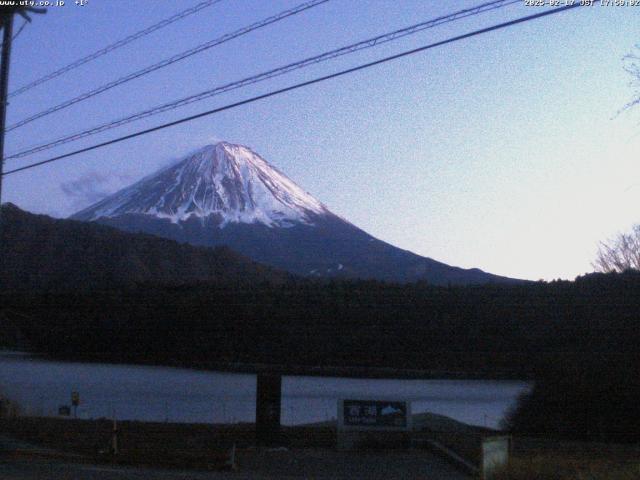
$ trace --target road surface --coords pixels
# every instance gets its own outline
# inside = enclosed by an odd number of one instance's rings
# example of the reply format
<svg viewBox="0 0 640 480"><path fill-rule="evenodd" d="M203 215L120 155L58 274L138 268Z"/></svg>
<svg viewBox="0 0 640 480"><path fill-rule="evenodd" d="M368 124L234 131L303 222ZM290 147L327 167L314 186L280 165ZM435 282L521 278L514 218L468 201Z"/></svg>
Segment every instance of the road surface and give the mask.
<svg viewBox="0 0 640 480"><path fill-rule="evenodd" d="M393 479L470 480L468 476L459 471L440 458L426 451L356 452L339 452L321 449L275 451L253 450L238 452L238 470L231 472L212 472L167 470L72 463L66 460L37 458L17 458L9 454L0 455L0 479L7 480L144 480L150 479L167 480L240 480L248 479L263 480L312 478L316 480Z"/></svg>

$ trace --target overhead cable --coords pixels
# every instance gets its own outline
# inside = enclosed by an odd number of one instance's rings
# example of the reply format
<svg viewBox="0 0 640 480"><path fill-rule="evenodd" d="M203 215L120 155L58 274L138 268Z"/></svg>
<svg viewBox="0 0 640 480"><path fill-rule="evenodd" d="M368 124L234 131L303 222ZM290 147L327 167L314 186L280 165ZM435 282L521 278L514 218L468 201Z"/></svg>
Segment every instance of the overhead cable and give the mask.
<svg viewBox="0 0 640 480"><path fill-rule="evenodd" d="M497 0L430 20L333 50L292 63L255 75L217 87L164 104L115 120L41 144L7 156L7 159L21 158L112 129L132 122L168 111L218 95L279 76L303 68L362 50L374 47L446 23L520 2L520 0Z"/></svg>
<svg viewBox="0 0 640 480"><path fill-rule="evenodd" d="M218 3L223 0L206 0L192 7L182 11L142 30L126 37L95 52L79 59L29 83L8 94L9 98L19 95L33 88L79 67L98 58L124 46L136 40L152 33L173 23Z"/></svg>
<svg viewBox="0 0 640 480"><path fill-rule="evenodd" d="M150 66L127 75L77 96L33 115L7 127L5 131L9 132L43 117L64 109L128 82L180 61L251 32L282 20L329 1L330 0L310 0L295 7L284 11L227 34L178 54Z"/></svg>
<svg viewBox="0 0 640 480"><path fill-rule="evenodd" d="M583 5L577 2L566 6L549 9L541 12L460 35L444 40L400 53L321 77L299 83L240 101L187 117L103 142L21 167L10 170L2 174L4 176L31 169L103 147L121 142L167 128L238 107L278 95L349 74L428 50L436 47L452 43L475 36L505 28L569 10Z"/></svg>

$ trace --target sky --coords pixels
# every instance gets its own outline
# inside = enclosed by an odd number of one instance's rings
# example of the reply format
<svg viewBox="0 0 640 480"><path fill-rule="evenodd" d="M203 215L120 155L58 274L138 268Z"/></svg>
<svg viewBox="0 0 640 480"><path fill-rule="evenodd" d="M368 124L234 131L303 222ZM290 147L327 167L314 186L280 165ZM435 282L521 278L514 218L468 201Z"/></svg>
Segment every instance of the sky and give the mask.
<svg viewBox="0 0 640 480"><path fill-rule="evenodd" d="M394 245L452 265L533 280L572 279L591 270L598 243L640 222L640 108L619 112L638 92L624 68L623 57L637 50L640 39L640 6L602 6L595 4L453 43L345 76L3 178L3 199L33 212L64 218L200 147L221 140L247 145L335 212L371 234ZM67 134L320 53L482 3L478 0L331 0L326 3L236 39L7 133L5 150L8 155ZM220 2L10 100L7 116L8 125L122 76L297 5L304 0L221 0ZM10 91L191 6L199 0L88 0L83 7L67 0L64 6L50 7L46 15L36 15L14 40L10 77ZM414 35L215 97L25 158L6 161L7 170L400 52L550 8L529 6L524 2L429 29Z"/></svg>

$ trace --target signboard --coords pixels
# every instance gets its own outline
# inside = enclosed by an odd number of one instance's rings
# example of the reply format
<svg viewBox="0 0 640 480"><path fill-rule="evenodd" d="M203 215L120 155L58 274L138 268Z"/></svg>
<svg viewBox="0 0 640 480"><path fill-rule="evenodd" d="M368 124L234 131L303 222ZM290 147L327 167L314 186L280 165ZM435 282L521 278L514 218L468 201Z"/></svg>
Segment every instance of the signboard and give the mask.
<svg viewBox="0 0 640 480"><path fill-rule="evenodd" d="M71 412L71 410L69 406L67 405L61 405L63 406L59 406L58 413L59 415L64 416L69 416Z"/></svg>
<svg viewBox="0 0 640 480"><path fill-rule="evenodd" d="M410 429L411 418L410 403L406 401L390 400L341 400L339 403L339 425L342 429L355 430L406 430Z"/></svg>
<svg viewBox="0 0 640 480"><path fill-rule="evenodd" d="M483 480L489 480L493 477L495 472L508 464L510 449L510 437L508 436L485 437L482 442L482 454L481 475Z"/></svg>

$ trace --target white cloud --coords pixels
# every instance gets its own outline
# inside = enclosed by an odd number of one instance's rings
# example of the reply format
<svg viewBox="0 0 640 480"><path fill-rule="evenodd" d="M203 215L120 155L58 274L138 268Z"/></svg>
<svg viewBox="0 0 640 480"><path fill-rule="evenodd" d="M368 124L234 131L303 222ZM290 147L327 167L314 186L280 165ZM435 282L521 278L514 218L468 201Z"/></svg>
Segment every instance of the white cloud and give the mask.
<svg viewBox="0 0 640 480"><path fill-rule="evenodd" d="M77 208L81 208L96 202L115 192L130 183L132 179L129 175L107 172L90 171L77 178L60 184L60 188L65 195L70 199L73 206Z"/></svg>

